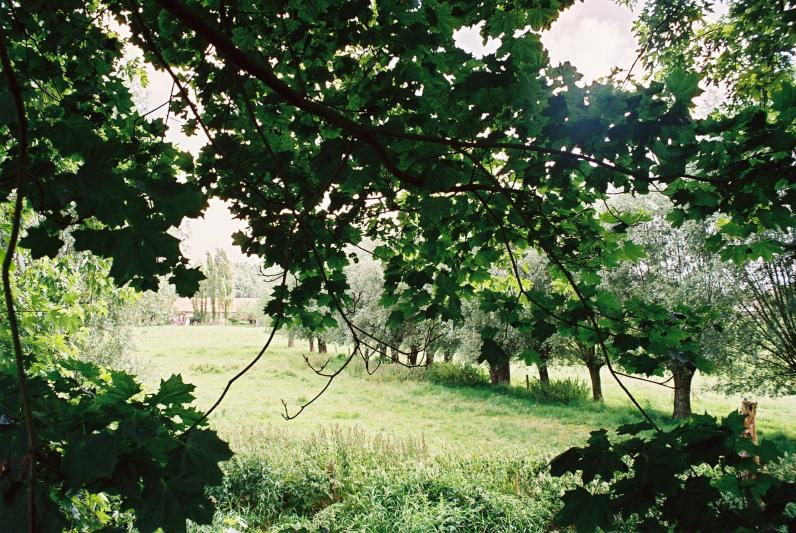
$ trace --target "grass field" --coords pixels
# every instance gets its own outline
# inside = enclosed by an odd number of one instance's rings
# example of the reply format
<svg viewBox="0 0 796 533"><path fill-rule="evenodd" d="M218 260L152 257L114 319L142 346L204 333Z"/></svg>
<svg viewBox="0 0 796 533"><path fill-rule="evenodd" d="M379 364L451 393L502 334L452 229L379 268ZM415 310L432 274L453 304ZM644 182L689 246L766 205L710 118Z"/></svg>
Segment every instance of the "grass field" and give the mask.
<svg viewBox="0 0 796 533"><path fill-rule="evenodd" d="M286 339L278 337L258 365L236 382L222 405L212 417L212 424L235 446L242 446L247 439L266 430L307 436L325 427L356 428L368 436L383 434L422 441L432 453L454 449L462 451L512 451L546 455L583 442L591 430L639 420L638 414L604 369L603 374L604 404L576 406L539 405L524 399L493 393L489 389L446 387L421 381L387 382L358 373L342 372L323 396L294 420L286 421L282 418L284 400L292 414L302 402L312 397L324 386L325 379L314 374L306 365L302 357L307 351L306 343L298 340L296 348L287 348ZM205 408L215 400L229 378L237 372L259 351L267 336L264 328L237 326L206 326L188 327L166 326L139 329L136 334L134 357L143 380L151 386L172 373L181 373L186 382L195 384L198 405ZM774 399L761 398L758 412L758 429L762 438L796 439L796 425L791 422L796 410L796 397ZM671 391L648 383L626 380L633 394L661 421L667 420L671 410ZM706 380L698 375L694 382L693 408L695 412L723 415L738 406L741 398L729 398L706 390ZM588 380L586 369L552 367L551 378L576 376ZM521 385L530 370L532 378L536 370L518 366L512 369L515 384Z"/></svg>

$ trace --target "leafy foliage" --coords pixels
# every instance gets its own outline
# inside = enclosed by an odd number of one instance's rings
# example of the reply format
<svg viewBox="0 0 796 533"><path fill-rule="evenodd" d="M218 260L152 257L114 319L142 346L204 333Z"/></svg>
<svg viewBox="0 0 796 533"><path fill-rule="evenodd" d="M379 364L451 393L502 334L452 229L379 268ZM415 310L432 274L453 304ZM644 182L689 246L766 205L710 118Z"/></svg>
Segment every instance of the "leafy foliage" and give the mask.
<svg viewBox="0 0 796 533"><path fill-rule="evenodd" d="M764 465L777 456L777 450L769 444L756 445L743 434L743 416L734 413L721 420L705 415L698 415L671 430L654 432L648 423L628 424L617 429L620 438L612 441L605 430L594 431L586 447L569 449L550 462L553 475L580 472L584 486L570 490L563 496L564 506L555 519L560 526L575 526L578 531L592 531L596 528L610 529L617 517L638 519L640 529L659 529L663 526L677 530L733 530L737 528L792 528L796 522L793 503L796 498L796 484L770 473ZM595 478L606 483L608 488L594 482Z"/></svg>
<svg viewBox="0 0 796 533"><path fill-rule="evenodd" d="M84 491L121 497L121 508L135 510L135 525L142 531L154 531L161 526L170 531L186 531L185 518L205 522L212 517L213 504L204 494L205 485L221 483L222 475L218 463L232 457L229 448L213 431L201 428L185 431L198 419L199 413L190 406L193 388L175 375L164 381L155 393L143 393L140 385L129 375L120 371L108 372L92 364L73 360L61 360L58 365L38 365L29 383L34 392L33 411L40 441L47 444L38 451L37 497L42 529L57 530L74 520L87 522L93 515L76 515L62 503L73 497L84 497ZM29 459L26 454L24 426L12 414L20 411L14 368L4 365L0 374L0 412L13 417L14 423L4 425L0 452L5 466L0 484L0 510L6 527L21 531L27 527L25 473ZM109 515L101 524L107 528L115 524Z"/></svg>
<svg viewBox="0 0 796 533"><path fill-rule="evenodd" d="M540 342L557 333L600 348L602 355L637 373L656 376L674 361L691 369L708 367L697 338L715 319L715 309L618 298L600 285L602 271L643 259L645 250L628 236L629 221L597 210L609 193L644 195L659 189L675 206L669 218L675 226L721 214L726 221L711 238L712 250L736 262L770 257L784 247L777 240L751 237L795 227L796 192L793 112L796 96L789 62L794 8L763 0L735 0L713 39L699 30L705 2L651 2L640 23L649 75L643 82L617 83L614 78L584 85L574 67L550 63L539 36L573 0L456 2L351 1L211 2L207 0L91 1L32 2L0 6L4 79L0 92L0 199L26 199L40 218L22 242L35 257L56 256L69 229L76 249L113 259L109 272L117 284L152 290L165 275L181 295L194 294L203 275L187 264L171 231L185 217L198 216L212 195L225 200L248 227L234 238L243 251L261 258L263 267L281 272L283 281L266 309L275 321L328 332L343 322L360 347L363 335L345 314L356 306L345 269L358 259L349 247L380 242L371 252L384 266L382 303L390 309L387 325L415 328L426 320L461 324L467 299L500 317L503 324ZM208 142L194 159L163 140L167 124L133 108L125 48L140 47L146 63L170 73L177 93L168 103L169 112L183 121L187 135L201 129ZM198 493L199 479L169 468L176 481L153 488L136 514L144 530L161 525L179 529L182 517L207 521L209 509ZM691 112L703 81L731 83L738 104L700 119ZM466 26L499 43L495 53L476 57L459 48L453 32ZM544 256L551 290L524 281L516 260L530 250ZM173 448L189 465L207 449L211 459L225 454L208 438ZM504 360L508 354L494 325L481 331L484 360ZM26 372L36 384L40 368L61 376L59 359L48 366L35 351L26 368L18 368L22 399ZM151 400L186 401L184 385L169 380ZM721 48L719 64L694 63L713 41ZM49 382L37 400L72 406ZM178 431L194 413L181 407L180 422L162 417L163 431ZM671 487L713 501L701 481ZM90 454L92 434L83 433L64 445ZM508 264L515 279L491 281L494 267ZM68 431L41 440L44 449L57 450ZM581 491L567 496L575 504L597 508ZM176 501L169 516L156 502ZM196 469L195 476L214 477L216 471ZM66 384L64 395L81 394Z"/></svg>

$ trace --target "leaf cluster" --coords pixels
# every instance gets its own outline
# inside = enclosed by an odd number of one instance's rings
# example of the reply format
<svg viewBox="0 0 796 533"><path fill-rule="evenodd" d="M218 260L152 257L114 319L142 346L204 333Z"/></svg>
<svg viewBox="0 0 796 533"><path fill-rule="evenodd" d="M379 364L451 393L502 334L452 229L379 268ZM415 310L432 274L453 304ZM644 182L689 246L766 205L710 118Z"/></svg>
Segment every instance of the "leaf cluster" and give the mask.
<svg viewBox="0 0 796 533"><path fill-rule="evenodd" d="M621 426L612 440L606 430L593 431L586 446L569 449L551 461L551 473L557 476L580 471L583 485L563 493L564 506L554 519L559 526L573 526L579 531L593 531L598 528L609 529L620 519L635 518L641 530L735 531L748 529L794 527L796 516L785 508L796 501L796 484L783 480L768 472L764 465L780 454L775 447L765 442L758 446L743 434L743 415L733 413L720 420L708 415L698 415L671 430L656 432L645 422Z"/></svg>

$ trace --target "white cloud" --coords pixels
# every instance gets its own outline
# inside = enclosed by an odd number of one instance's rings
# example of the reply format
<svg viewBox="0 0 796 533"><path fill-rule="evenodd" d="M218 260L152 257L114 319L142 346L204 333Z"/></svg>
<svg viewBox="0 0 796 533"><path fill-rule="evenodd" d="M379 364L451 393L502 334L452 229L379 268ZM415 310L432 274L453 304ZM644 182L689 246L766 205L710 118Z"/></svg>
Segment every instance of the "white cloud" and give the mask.
<svg viewBox="0 0 796 533"><path fill-rule="evenodd" d="M608 75L614 66L625 69L631 66L637 54L637 43L631 31L633 16L629 10L606 0L593 0L587 3L578 4L562 14L549 31L543 34L542 41L548 51L552 65L569 61L584 75L584 81L588 83L599 77Z"/></svg>

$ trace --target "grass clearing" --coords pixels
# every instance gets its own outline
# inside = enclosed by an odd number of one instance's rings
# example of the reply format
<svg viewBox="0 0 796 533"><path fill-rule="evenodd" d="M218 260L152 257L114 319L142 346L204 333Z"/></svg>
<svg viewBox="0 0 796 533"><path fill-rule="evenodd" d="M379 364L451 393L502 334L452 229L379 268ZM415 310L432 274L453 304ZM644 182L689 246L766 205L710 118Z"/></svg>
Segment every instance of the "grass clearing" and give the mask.
<svg viewBox="0 0 796 533"><path fill-rule="evenodd" d="M526 389L479 386L445 386L418 377L426 370L385 365L371 377L361 367L342 372L323 396L292 421L282 419L282 398L292 411L322 388L325 381L305 365L306 345L288 349L285 338L278 337L259 363L236 383L210 421L239 453L224 466L225 476L221 486L208 489L218 504L212 525L190 527L191 533L241 532L254 533L341 531L424 533L428 531L539 532L551 530L551 517L562 507L561 494L575 483L574 477L552 478L546 465L553 456L567 447L583 444L591 430L639 421L640 417L618 386L603 373L604 403L543 404L532 401ZM268 333L262 328L236 326L150 327L139 330L135 355L144 382L152 386L175 371L195 386L198 405L206 409L217 397L228 380L258 352ZM774 439L792 451L796 432L789 419L796 411L796 397L761 400L757 424L761 439ZM628 380L627 385L661 425L670 425L671 391L648 383ZM693 394L694 411L722 415L736 408L741 398L727 398L707 390L708 380L697 375ZM552 367L551 378L589 379L584 368ZM515 385L524 385L528 369L517 365L512 369ZM635 524L625 522L618 530L636 531ZM792 471L796 467L792 455L783 464ZM439 373L458 371L454 368L438 367ZM325 361L312 353L315 365Z"/></svg>
<svg viewBox="0 0 796 533"><path fill-rule="evenodd" d="M308 353L306 343L298 341L296 348L287 348L287 338L277 336L270 349L250 372L235 383L221 407L213 414L212 423L221 434L239 447L245 428L269 428L299 436L311 435L322 427L359 428L367 435L386 434L424 441L432 452L455 449L549 453L582 443L591 430L637 421L639 415L605 370L603 374L604 403L572 406L534 403L511 394L498 394L487 388L451 387L413 380L393 381L380 378L381 368L374 377L357 371L341 373L324 395L294 420L284 421L282 399L291 412L318 392L326 380L307 367L302 356ZM269 333L263 328L240 326L164 326L138 329L134 354L146 383L153 385L172 373L181 373L186 382L195 384L198 405L205 409L217 398L227 381L259 351ZM796 428L791 419L796 412L796 397L760 400L757 421L761 438L796 438ZM626 384L644 407L660 422L668 424L672 399L670 390L644 382L625 379ZM708 390L709 379L697 374L694 381L693 410L721 416L738 407L741 398L729 398ZM552 367L551 377L589 380L586 368ZM526 373L536 376L534 368L512 367L514 384L524 386ZM337 347L329 346L331 356Z"/></svg>

